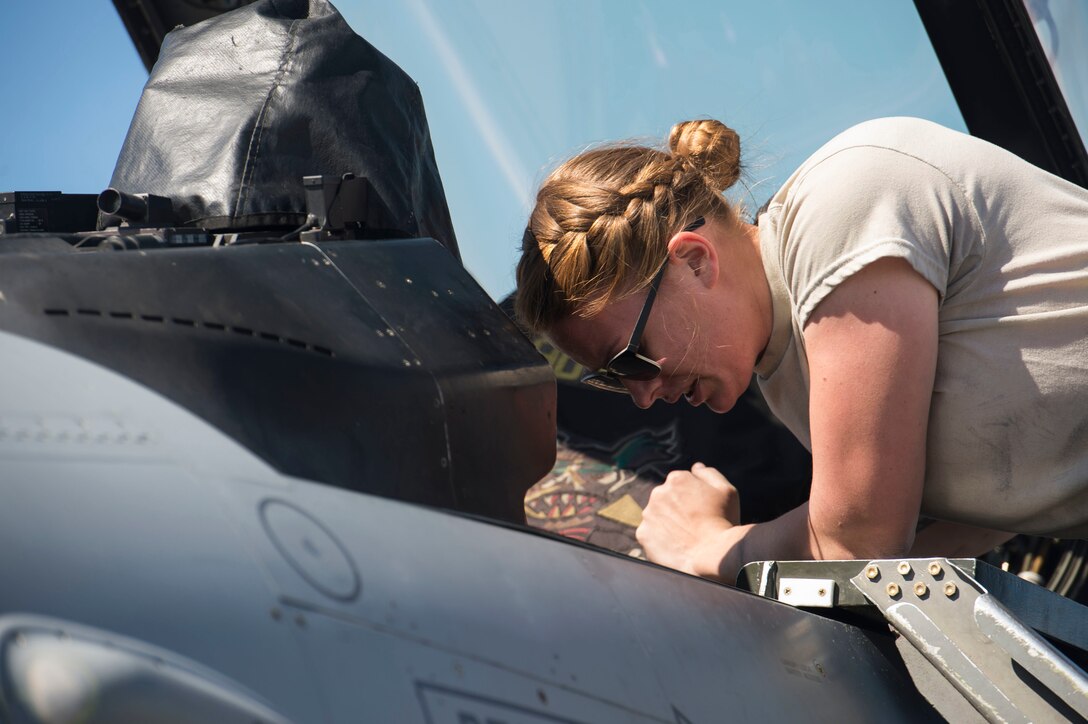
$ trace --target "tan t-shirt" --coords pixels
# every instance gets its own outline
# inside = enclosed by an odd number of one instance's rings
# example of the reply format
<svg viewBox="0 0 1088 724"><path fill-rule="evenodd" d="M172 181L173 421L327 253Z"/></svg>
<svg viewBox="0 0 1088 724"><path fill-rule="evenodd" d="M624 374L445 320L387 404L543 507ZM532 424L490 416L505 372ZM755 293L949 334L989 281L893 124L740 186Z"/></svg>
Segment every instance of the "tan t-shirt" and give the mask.
<svg viewBox="0 0 1088 724"><path fill-rule="evenodd" d="M987 142L918 119L892 118L866 122L841 133L809 158L774 196L759 225L763 261L772 292L775 319L770 342L756 369L759 384L772 410L809 448L808 367L802 332L814 309L837 285L878 258L901 257L936 288L940 294L938 363L929 419L923 513L936 518L1010 531L1088 538L1088 191L1050 174Z"/></svg>

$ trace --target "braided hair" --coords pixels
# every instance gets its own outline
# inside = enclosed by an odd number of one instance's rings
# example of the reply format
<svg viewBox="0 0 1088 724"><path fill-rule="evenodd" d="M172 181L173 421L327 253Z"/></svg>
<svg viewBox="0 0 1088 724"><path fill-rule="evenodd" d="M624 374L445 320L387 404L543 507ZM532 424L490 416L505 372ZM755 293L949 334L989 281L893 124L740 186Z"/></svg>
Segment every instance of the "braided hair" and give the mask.
<svg viewBox="0 0 1088 724"><path fill-rule="evenodd" d="M618 144L589 150L565 162L548 176L540 188L522 243L522 254L517 269L516 313L520 321L532 331L544 331L572 313L592 317L611 302L646 288L666 257L669 238L699 216L731 222L737 217L722 195L740 176L740 143L736 132L716 120L695 120L675 124L668 137L668 151L632 144Z"/></svg>

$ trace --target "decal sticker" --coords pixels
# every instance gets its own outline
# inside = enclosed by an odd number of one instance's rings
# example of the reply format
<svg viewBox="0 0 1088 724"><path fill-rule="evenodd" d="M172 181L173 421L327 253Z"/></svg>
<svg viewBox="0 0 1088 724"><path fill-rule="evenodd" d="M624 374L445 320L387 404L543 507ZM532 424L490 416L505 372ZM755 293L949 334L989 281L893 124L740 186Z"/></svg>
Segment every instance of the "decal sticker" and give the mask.
<svg viewBox="0 0 1088 724"><path fill-rule="evenodd" d="M568 356L543 336L537 336L532 340L537 349L551 365L557 379L568 382L578 382L587 370Z"/></svg>
<svg viewBox="0 0 1088 724"><path fill-rule="evenodd" d="M525 514L530 525L624 553L641 556L634 535L650 490L661 481L681 457L681 446L676 421L661 428L644 428L610 443L560 433L557 445L557 460L550 474L531 488L525 497Z"/></svg>

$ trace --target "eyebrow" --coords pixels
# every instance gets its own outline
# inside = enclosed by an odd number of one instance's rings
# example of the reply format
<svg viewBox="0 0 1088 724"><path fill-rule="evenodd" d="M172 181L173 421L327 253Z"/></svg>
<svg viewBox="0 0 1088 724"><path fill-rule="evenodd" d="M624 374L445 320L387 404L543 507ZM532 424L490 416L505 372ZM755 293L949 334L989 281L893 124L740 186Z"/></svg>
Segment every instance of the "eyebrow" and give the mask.
<svg viewBox="0 0 1088 724"><path fill-rule="evenodd" d="M565 356L583 368L590 369L590 367L569 353L555 341L555 340L548 332L543 335L549 344L555 349L559 351ZM594 371L601 369L601 367L594 367Z"/></svg>

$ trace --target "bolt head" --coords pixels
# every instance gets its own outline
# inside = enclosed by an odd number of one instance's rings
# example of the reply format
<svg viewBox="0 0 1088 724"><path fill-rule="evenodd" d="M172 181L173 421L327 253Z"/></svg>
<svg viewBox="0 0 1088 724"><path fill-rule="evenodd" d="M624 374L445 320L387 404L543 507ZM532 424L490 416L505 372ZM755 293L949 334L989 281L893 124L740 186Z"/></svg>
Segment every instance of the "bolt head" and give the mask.
<svg viewBox="0 0 1088 724"><path fill-rule="evenodd" d="M871 565L866 568L865 575L870 580L874 580L878 579L880 575L880 571L878 567L874 565Z"/></svg>
<svg viewBox="0 0 1088 724"><path fill-rule="evenodd" d="M928 569L929 573L934 576L938 576L942 574L943 570L939 562L934 561L929 564Z"/></svg>
<svg viewBox="0 0 1088 724"><path fill-rule="evenodd" d="M910 564L906 561L902 561L898 564L897 569L900 574L905 576L911 573L911 568Z"/></svg>
<svg viewBox="0 0 1088 724"><path fill-rule="evenodd" d="M898 584L893 582L887 584L886 591L887 595L893 598L898 598L901 592Z"/></svg>
<svg viewBox="0 0 1088 724"><path fill-rule="evenodd" d="M952 582L947 582L944 587L944 592L947 597L951 598L957 595L958 590L956 584Z"/></svg>
<svg viewBox="0 0 1088 724"><path fill-rule="evenodd" d="M928 589L927 585L923 582L920 581L915 584L913 589L916 596L920 597L924 597L928 595Z"/></svg>

